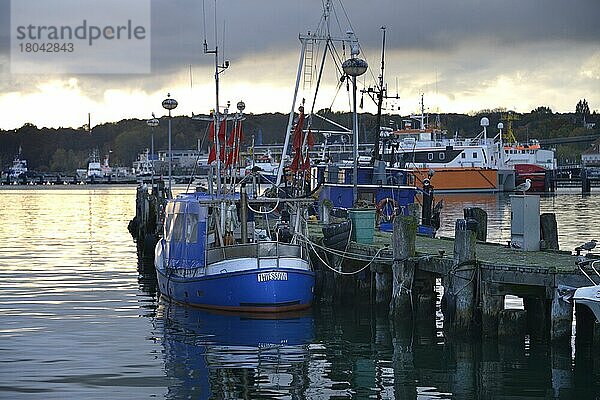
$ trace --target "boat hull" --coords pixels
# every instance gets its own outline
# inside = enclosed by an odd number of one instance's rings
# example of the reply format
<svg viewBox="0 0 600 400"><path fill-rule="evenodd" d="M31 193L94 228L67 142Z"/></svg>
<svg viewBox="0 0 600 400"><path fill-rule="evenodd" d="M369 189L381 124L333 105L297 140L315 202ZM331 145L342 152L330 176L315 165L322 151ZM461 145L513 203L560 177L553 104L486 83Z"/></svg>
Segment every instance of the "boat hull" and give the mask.
<svg viewBox="0 0 600 400"><path fill-rule="evenodd" d="M315 275L313 271L301 270L290 268L265 268L216 274L193 278L185 278L172 274L168 277L166 272L157 268L157 275L159 287L162 294L177 302L196 307L229 311L258 312L281 312L299 310L310 307L312 303L315 280Z"/></svg>
<svg viewBox="0 0 600 400"><path fill-rule="evenodd" d="M577 289L574 294L574 299L576 303L585 305L593 312L598 322L600 322L600 285L595 285L597 286L584 287Z"/></svg>
<svg viewBox="0 0 600 400"><path fill-rule="evenodd" d="M526 179L530 179L531 185L529 192L537 192L554 191L555 189L556 183L554 171L545 169L544 167L532 164L515 164L516 183L517 185L525 182Z"/></svg>
<svg viewBox="0 0 600 400"><path fill-rule="evenodd" d="M433 169L434 173L430 180L436 192L495 192L502 191L505 189L500 187L499 182L498 170L491 169L463 167L449 168L439 168ZM414 171L417 181L422 184L423 180L428 177L429 169L420 169ZM418 182L416 186L421 186Z"/></svg>

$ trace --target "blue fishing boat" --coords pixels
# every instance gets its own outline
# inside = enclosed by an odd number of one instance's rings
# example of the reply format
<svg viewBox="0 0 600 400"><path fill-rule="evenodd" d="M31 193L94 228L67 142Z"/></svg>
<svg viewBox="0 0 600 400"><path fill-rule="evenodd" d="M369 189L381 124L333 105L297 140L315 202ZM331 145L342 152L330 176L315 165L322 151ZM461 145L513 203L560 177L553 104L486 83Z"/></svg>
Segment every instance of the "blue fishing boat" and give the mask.
<svg viewBox="0 0 600 400"><path fill-rule="evenodd" d="M303 309L311 307L315 282L315 275L309 259L307 231L308 208L314 200L305 197L302 185L296 184L284 190L274 186L267 196L258 196L259 190L253 184L261 180L249 175L240 181L233 178L240 167L239 150L243 135L242 125L245 105L242 101L237 103L237 113L229 113L229 101L225 109L219 108L219 73L229 67L229 62L219 65L217 50L208 50L205 40L204 52L215 55L216 108L208 120L210 144L208 190L182 194L167 201L164 211L163 233L155 248L155 265L161 294L179 303L210 309L251 312L283 312ZM289 177L295 182L307 182L306 170L298 170ZM163 102L163 107L171 111L178 104L170 98ZM280 162L278 174L282 175L284 166ZM291 134L288 129L286 144ZM233 128L227 136L229 125Z"/></svg>
<svg viewBox="0 0 600 400"><path fill-rule="evenodd" d="M255 229L250 238L248 234L247 221L238 221L238 211L244 220L248 214L243 208L253 207L246 200L244 190L241 195L218 198L212 194L200 192L180 195L168 201L165 214L164 233L156 248L155 262L160 292L178 302L199 307L232 311L273 312L289 311L311 307L315 277L310 264L306 246L299 240L294 243L294 235L289 229L289 225L278 220L275 231L268 232L266 228ZM250 214L252 227L258 225L256 219ZM225 234L221 228L224 224Z"/></svg>

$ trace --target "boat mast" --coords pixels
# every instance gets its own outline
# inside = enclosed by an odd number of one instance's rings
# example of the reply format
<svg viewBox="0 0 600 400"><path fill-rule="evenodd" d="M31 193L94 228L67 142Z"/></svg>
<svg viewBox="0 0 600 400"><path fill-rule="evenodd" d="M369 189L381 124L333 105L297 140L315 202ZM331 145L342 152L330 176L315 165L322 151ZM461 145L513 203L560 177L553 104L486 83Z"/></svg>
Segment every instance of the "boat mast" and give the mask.
<svg viewBox="0 0 600 400"><path fill-rule="evenodd" d="M314 33L300 34L299 39L301 43L301 50L297 73L296 81L290 115L289 115L284 144L282 151L282 156L277 176L276 185L279 188L283 176L284 164L284 159L287 154L291 136L300 83L304 66L308 43L313 42L326 42L325 51L331 51L330 42L338 42L347 43L351 41L345 37L334 38L330 34L330 19L332 4L332 0L326 0L323 5L323 14L319 26ZM319 72L319 76L321 75L325 58L323 56L322 64ZM314 107L316 95L315 96L311 110L314 110ZM317 83L318 88L320 81L320 77Z"/></svg>
<svg viewBox="0 0 600 400"><path fill-rule="evenodd" d="M291 111L289 116L286 130L286 134L279 167L276 182L276 187L279 188L283 174L285 156L287 155L287 151L289 144L294 116L295 109L301 76L303 66L306 44L309 39L310 35L306 36L300 35L300 40L302 44L300 58L298 66L296 83L293 97Z"/></svg>
<svg viewBox="0 0 600 400"><path fill-rule="evenodd" d="M204 44L203 42L204 50L204 54L214 54L215 66L215 108L213 117L214 119L214 133L216 150L217 180L217 186L216 195L221 195L221 168L220 151L221 149L219 141L220 122L224 119L221 118L219 102L219 74L226 70L229 66L229 61L225 59L223 65L219 65L218 52L218 46L217 44L218 40L216 22L217 18L216 13L216 1L215 4L215 46L213 50L209 50L205 34Z"/></svg>
<svg viewBox="0 0 600 400"><path fill-rule="evenodd" d="M425 117L424 96L423 92L421 95L420 105L421 109L421 114L419 115L410 115L410 118L419 120L420 121L420 125L419 129L422 131L426 130Z"/></svg>
<svg viewBox="0 0 600 400"><path fill-rule="evenodd" d="M376 131L374 147L374 154L373 159L378 161L380 152L379 146L380 146L381 119L383 100L386 90L384 86L384 64L385 50L386 28L385 26L382 26L382 42L381 65L381 72L379 78L379 89L377 93L377 108Z"/></svg>
<svg viewBox="0 0 600 400"><path fill-rule="evenodd" d="M381 64L381 71L378 80L378 87L375 88L371 87L361 90L361 93L366 94L374 101L377 106L377 113L375 139L373 155L371 162L372 163L380 158L381 128L381 121L383 106L383 99L399 99L399 95L397 94L393 96L388 96L387 91L387 87L384 81L385 57L386 27L381 26L382 34L382 41Z"/></svg>

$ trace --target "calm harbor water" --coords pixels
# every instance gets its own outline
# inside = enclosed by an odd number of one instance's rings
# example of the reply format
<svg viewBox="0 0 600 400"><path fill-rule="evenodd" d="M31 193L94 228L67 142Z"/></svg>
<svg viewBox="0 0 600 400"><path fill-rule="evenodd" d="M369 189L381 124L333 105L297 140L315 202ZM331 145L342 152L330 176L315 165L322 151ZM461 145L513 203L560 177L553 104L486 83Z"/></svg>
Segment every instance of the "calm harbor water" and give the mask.
<svg viewBox="0 0 600 400"><path fill-rule="evenodd" d="M138 262L135 246L126 228L135 210L135 187L85 187L0 188L0 322L0 398L89 399L279 398L283 399L374 398L444 399L457 398L600 398L600 351L596 348L566 344L555 346L528 343L505 345L472 341L448 343L433 323L405 330L400 327L392 329L386 316L375 313L368 307L318 308L280 320L258 319L251 316L218 315L159 301L154 281ZM569 249L600 235L596 217L600 204L600 194L583 197L575 191L542 198L542 212L556 212L562 249ZM441 235L453 236L454 220L461 217L463 206L482 206L489 214L489 240L500 242L510 239L510 207L507 195L447 195Z"/></svg>

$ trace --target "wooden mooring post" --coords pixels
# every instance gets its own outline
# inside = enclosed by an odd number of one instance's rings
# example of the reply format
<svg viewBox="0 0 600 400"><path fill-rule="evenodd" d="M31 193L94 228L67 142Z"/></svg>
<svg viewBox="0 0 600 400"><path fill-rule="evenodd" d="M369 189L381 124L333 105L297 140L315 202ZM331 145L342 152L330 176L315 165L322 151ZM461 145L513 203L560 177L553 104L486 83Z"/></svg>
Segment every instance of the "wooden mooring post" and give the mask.
<svg viewBox="0 0 600 400"><path fill-rule="evenodd" d="M393 279L392 298L390 304L390 317L394 319L403 319L412 317L413 296L412 289L414 277L415 265L406 261L410 258L415 256L415 246L417 226L417 219L413 216L409 216L399 215L394 219L392 240L393 258L392 271Z"/></svg>
<svg viewBox="0 0 600 400"><path fill-rule="evenodd" d="M487 222L488 216L486 211L480 208L476 207L468 207L463 210L465 220L472 219L477 220L476 237L477 241L486 242L487 238Z"/></svg>
<svg viewBox="0 0 600 400"><path fill-rule="evenodd" d="M478 275L476 260L476 236L477 222L472 219L467 220L463 219L458 219L455 224L454 259L454 264L446 280L445 290L447 317L444 313L445 322L444 324L451 334L473 334L475 303L475 293Z"/></svg>

